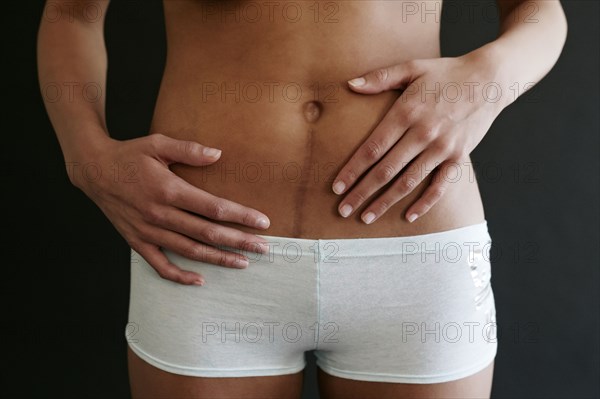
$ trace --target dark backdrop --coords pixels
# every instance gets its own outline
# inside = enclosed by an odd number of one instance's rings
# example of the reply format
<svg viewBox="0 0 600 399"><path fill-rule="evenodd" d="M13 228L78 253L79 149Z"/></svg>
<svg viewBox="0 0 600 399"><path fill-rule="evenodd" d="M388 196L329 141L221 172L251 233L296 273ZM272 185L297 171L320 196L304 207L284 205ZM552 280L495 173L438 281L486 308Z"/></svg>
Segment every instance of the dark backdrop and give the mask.
<svg viewBox="0 0 600 399"><path fill-rule="evenodd" d="M495 398L578 398L599 396L599 320L598 257L599 239L598 206L599 137L598 24L599 7L597 1L563 1L570 26L568 40L561 59L546 79L504 111L473 154L491 235L501 252L493 254L493 280L500 336L493 390ZM98 208L82 193L69 184L58 144L44 110L36 80L35 41L43 4L41 0L2 2L2 163L3 257L2 262L3 326L3 388L17 397L40 396L111 398L129 397L123 330L127 319L129 287L129 248ZM106 34L109 54L108 121L112 137L123 139L141 136L147 132L164 61L165 45L161 2L152 0L113 0L107 19ZM467 13L467 3L460 2L461 16L445 14L442 34L444 55L459 55L494 38L498 22L485 17L482 6L470 1L472 14ZM316 397L314 356L310 352L304 397Z"/></svg>

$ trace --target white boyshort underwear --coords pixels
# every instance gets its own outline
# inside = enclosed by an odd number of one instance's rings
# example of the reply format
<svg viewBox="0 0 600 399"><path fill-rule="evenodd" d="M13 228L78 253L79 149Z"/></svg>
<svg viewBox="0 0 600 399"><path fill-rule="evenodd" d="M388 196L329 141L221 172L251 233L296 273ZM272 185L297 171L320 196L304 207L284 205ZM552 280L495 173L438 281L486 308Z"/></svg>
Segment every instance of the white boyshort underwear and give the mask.
<svg viewBox="0 0 600 399"><path fill-rule="evenodd" d="M142 257L132 250L129 318L125 333L129 346L141 358L159 369L186 376L219 377L270 376L300 372L306 366L305 351L314 350L318 367L330 375L357 380L406 383L437 383L463 378L482 370L494 360L497 350L494 294L491 287L490 239L486 220L478 224L424 235L397 237L338 239L303 239L262 235L270 244L269 254L262 254L221 247L248 256L251 264L245 269L233 269L187 259L168 250L162 250L173 263L184 269L200 273L205 279L205 286L187 286L162 279Z"/></svg>

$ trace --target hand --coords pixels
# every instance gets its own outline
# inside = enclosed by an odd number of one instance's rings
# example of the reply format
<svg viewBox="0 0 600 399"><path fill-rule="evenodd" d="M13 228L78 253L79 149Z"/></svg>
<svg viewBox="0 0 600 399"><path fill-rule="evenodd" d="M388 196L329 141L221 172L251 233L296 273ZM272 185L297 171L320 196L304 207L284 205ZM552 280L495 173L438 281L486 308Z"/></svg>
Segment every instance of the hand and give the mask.
<svg viewBox="0 0 600 399"><path fill-rule="evenodd" d="M347 217L383 186L395 179L388 188L364 210L360 218L368 224L376 220L400 200L411 192L435 169L431 183L416 202L409 207L405 216L410 223L427 212L443 195L470 153L482 139L496 117L507 104L501 97L501 91L493 92L501 86L490 80L494 72L494 67L480 57L469 54L463 57L415 60L373 71L349 82L350 89L363 94L376 94L386 90L399 89L404 91L371 134L337 175L332 187L336 195L348 192L337 209L343 217ZM375 163L374 167L356 184L357 180Z"/></svg>
<svg viewBox="0 0 600 399"><path fill-rule="evenodd" d="M214 196L188 183L169 170L168 165L176 162L196 166L211 164L219 158L221 151L205 147L195 142L178 140L159 134L153 134L145 137L124 141L109 140L90 156L85 156L85 162L94 162L103 172L98 179L85 179L79 174L69 173L70 180L95 202L133 249L141 255L157 272L162 278L183 284L203 285L204 279L200 274L182 270L168 260L160 248L166 248L190 259L233 268L244 268L249 264L246 257L236 253L217 249L212 245L221 245L263 253L268 251L266 241L258 236L216 224L210 220L227 221L263 229L269 228L269 220L266 215L228 200ZM126 168L116 177L107 172L116 165Z"/></svg>

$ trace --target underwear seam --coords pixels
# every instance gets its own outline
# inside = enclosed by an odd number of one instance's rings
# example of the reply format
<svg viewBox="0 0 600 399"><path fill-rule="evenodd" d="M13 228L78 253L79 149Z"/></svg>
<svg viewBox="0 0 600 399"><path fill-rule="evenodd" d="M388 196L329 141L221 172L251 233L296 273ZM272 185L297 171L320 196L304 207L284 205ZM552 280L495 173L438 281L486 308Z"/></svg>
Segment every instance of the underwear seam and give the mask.
<svg viewBox="0 0 600 399"><path fill-rule="evenodd" d="M317 299L317 327L316 325L317 330L316 335L315 350L318 350L318 345L320 338L321 319L321 315L320 280L321 258L321 241L319 238L317 241L319 254L318 252L317 269L316 293Z"/></svg>
<svg viewBox="0 0 600 399"><path fill-rule="evenodd" d="M475 372L480 371L494 361L497 355L497 349L490 353L494 354L483 361L476 364L470 367L461 369L451 373L430 375L426 376L410 375L399 375L379 373L357 372L340 369L323 363L328 363L318 358L319 364L317 365L325 371L330 370L342 374L363 376L396 378L400 379L415 380L421 380L445 378L463 375L472 371L475 370Z"/></svg>
<svg viewBox="0 0 600 399"><path fill-rule="evenodd" d="M151 362L173 370L185 371L216 372L226 372L231 371L235 372L254 371L274 371L293 370L301 366L294 366L275 368L265 368L243 369L240 368L236 369L225 369L203 368L186 367L163 361L149 354L145 351L137 346L130 343L129 345L136 354L145 361L149 363ZM307 362L304 358L302 367L306 367Z"/></svg>
<svg viewBox="0 0 600 399"><path fill-rule="evenodd" d="M370 253L351 255L335 254L336 258L354 258L371 257L375 256L379 257L390 256L404 255L408 256L413 255L420 255L424 253L427 254L434 254L434 252L418 251L420 252L403 252L383 253L385 254L379 253ZM443 251L441 250L435 253L439 253Z"/></svg>

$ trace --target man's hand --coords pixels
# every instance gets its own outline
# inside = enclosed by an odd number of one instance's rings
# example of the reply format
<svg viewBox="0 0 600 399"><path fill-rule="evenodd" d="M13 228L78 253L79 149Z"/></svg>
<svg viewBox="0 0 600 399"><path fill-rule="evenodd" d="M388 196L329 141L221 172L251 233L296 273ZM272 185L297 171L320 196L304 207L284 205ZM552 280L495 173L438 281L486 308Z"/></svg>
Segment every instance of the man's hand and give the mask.
<svg viewBox="0 0 600 399"><path fill-rule="evenodd" d="M333 191L338 194L348 193L337 208L341 215L347 217L384 185L394 180L390 187L371 203L360 216L367 225L380 217L393 205L411 192L435 169L431 183L420 198L410 206L405 215L409 223L426 213L443 196L451 181L455 180L469 154L480 142L496 117L507 104L505 87L496 92L500 85L492 81L495 69L487 61L468 55L462 57L416 60L373 71L349 82L350 89L363 94L376 94L386 90L399 89L404 91L379 124L334 179ZM358 179L373 165L375 166L357 183Z"/></svg>
<svg viewBox="0 0 600 399"><path fill-rule="evenodd" d="M160 134L153 134L145 137L124 141L108 140L99 150L79 161L99 165L101 173L99 178L87 179L80 175L69 174L72 183L86 193L100 208L131 247L143 257L157 272L162 278L183 284L203 285L205 279L199 274L183 270L170 262L160 248L168 249L190 259L233 268L245 268L248 264L247 257L214 247L218 245L262 253L268 252L267 242L258 236L220 225L212 221L227 221L263 229L268 228L270 222L267 216L255 210L213 195L191 185L170 171L168 164L179 163L196 166L211 164L219 158L221 151L206 147L194 142L177 140ZM129 169L116 175L107 171L124 166Z"/></svg>

